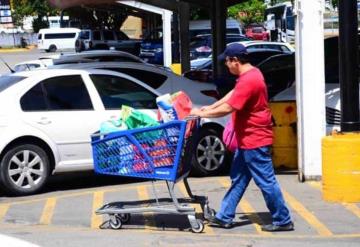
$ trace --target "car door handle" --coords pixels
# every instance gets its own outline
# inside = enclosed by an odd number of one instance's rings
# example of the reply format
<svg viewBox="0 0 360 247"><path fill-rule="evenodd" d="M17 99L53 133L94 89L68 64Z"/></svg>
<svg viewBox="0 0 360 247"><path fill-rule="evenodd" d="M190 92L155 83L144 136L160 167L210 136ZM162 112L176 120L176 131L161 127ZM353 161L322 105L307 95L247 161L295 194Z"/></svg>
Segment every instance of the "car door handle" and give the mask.
<svg viewBox="0 0 360 247"><path fill-rule="evenodd" d="M52 123L52 121L47 118L42 118L38 121L37 122L38 124L47 125Z"/></svg>

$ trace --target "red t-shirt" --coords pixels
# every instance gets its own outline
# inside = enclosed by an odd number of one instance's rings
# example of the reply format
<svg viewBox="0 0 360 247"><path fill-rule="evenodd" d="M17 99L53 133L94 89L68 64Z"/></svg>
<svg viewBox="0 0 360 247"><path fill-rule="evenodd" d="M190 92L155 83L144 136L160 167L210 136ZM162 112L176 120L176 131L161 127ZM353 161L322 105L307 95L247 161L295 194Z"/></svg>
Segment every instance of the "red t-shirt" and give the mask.
<svg viewBox="0 0 360 247"><path fill-rule="evenodd" d="M227 103L236 110L232 113L232 120L233 118L235 132L239 148L246 149L252 149L264 146L271 145L273 141L272 122L270 109L268 105L268 98L266 85L262 74L260 70L256 68L254 68L242 74L241 74L237 80L233 93Z"/></svg>

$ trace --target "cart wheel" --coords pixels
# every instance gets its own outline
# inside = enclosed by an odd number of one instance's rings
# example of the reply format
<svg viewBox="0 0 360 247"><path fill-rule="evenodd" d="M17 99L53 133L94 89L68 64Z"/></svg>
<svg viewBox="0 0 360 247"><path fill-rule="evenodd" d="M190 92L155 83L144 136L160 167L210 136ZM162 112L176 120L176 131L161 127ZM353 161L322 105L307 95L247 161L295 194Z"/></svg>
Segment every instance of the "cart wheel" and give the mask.
<svg viewBox="0 0 360 247"><path fill-rule="evenodd" d="M120 216L116 215L112 216L111 215L109 222L111 228L114 229L120 229L122 226L122 220Z"/></svg>
<svg viewBox="0 0 360 247"><path fill-rule="evenodd" d="M192 227L192 232L195 233L202 233L204 229L204 224L202 220L200 219L196 219L196 221L198 225L198 227L196 228Z"/></svg>
<svg viewBox="0 0 360 247"><path fill-rule="evenodd" d="M207 216L214 217L215 217L216 213L215 209L211 208L209 208L207 214L209 215Z"/></svg>
<svg viewBox="0 0 360 247"><path fill-rule="evenodd" d="M130 221L131 217L132 216L128 213L124 214L120 214L120 216L122 223L126 224L127 223Z"/></svg>

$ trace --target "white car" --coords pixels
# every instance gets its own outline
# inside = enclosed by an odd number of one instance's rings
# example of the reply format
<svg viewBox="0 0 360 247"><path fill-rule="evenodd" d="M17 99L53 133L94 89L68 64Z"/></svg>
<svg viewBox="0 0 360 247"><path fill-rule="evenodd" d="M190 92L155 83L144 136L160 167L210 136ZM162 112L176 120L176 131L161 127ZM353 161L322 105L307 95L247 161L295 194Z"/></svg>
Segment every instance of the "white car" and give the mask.
<svg viewBox="0 0 360 247"><path fill-rule="evenodd" d="M14 69L15 72L38 69L45 68L50 65L52 64L52 59L40 59L36 60L32 60L15 64Z"/></svg>
<svg viewBox="0 0 360 247"><path fill-rule="evenodd" d="M36 69L43 69L53 65L66 64L84 63L89 62L101 62L105 61L107 62L111 61L124 62L128 62L145 63L144 61L137 57L133 55L126 52L118 51L88 51L84 52L78 53L73 53L57 54L49 56L42 57L37 60L26 61L19 63L14 66L14 70L17 72Z"/></svg>
<svg viewBox="0 0 360 247"><path fill-rule="evenodd" d="M282 42L258 41L242 41L240 42L233 42L236 43L242 44L248 49L246 50L265 49L271 49L280 51L286 53L291 53L295 52L295 48L288 43Z"/></svg>
<svg viewBox="0 0 360 247"><path fill-rule="evenodd" d="M330 134L334 131L340 131L341 110L340 99L340 88L339 84L333 83L325 83L325 94L326 116L326 134ZM290 87L276 95L271 99L272 102L291 101L296 101L296 92L295 83Z"/></svg>
<svg viewBox="0 0 360 247"><path fill-rule="evenodd" d="M155 97L168 92L169 88L175 88L171 84L179 84L185 89L191 90L191 84L197 83L186 79L168 80L156 90L145 83L125 74L108 70L93 70L48 69L44 70L25 71L0 77L0 104L7 106L0 109L0 181L5 190L13 194L22 195L34 193L42 188L51 174L60 172L89 170L93 169L90 141L90 135L98 130L101 122L119 116L121 105L126 104L154 115L157 108ZM219 170L219 165L224 165L225 155L225 148L221 141L222 124L214 122L204 122L198 134L196 153L202 156L195 155L193 164L199 171L204 170L203 175ZM197 104L197 97L193 102ZM204 103L213 103L209 101Z"/></svg>
<svg viewBox="0 0 360 247"><path fill-rule="evenodd" d="M288 43L279 42L259 41L242 41L238 42L235 42L227 44L229 45L234 43L238 43L244 45L247 49L249 51L258 50L262 50L266 49L271 50L275 50L284 53L294 53L295 51L294 47L292 46ZM212 59L212 55L211 55L207 58L202 58L191 60L191 69L195 69L201 67Z"/></svg>

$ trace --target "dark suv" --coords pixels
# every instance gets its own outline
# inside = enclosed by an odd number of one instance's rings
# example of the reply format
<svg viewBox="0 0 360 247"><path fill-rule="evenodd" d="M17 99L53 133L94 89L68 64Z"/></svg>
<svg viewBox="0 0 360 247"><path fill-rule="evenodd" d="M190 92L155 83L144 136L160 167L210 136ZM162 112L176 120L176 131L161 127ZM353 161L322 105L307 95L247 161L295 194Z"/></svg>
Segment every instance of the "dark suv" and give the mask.
<svg viewBox="0 0 360 247"><path fill-rule="evenodd" d="M113 49L128 52L134 55L139 56L141 40L131 39L124 33L120 31L106 30L82 30L77 41L76 40L75 47L76 51L79 52L86 50L104 50Z"/></svg>

